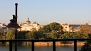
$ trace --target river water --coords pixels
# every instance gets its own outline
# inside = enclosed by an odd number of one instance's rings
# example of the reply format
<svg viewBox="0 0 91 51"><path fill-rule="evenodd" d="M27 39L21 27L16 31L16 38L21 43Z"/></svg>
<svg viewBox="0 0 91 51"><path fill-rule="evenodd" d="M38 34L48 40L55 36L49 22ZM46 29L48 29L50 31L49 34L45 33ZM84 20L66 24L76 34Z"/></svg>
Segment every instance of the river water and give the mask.
<svg viewBox="0 0 91 51"><path fill-rule="evenodd" d="M59 46L61 47L56 47L56 51L74 51L74 47L72 46ZM43 47L35 47L35 51L53 51L53 50L52 46L43 46L45 47L41 46ZM31 46L18 46L18 50L16 51L31 51ZM0 46L0 51L9 51L9 47L7 46ZM81 47L77 47L77 51L79 51ZM13 46L13 51L14 51L14 47Z"/></svg>

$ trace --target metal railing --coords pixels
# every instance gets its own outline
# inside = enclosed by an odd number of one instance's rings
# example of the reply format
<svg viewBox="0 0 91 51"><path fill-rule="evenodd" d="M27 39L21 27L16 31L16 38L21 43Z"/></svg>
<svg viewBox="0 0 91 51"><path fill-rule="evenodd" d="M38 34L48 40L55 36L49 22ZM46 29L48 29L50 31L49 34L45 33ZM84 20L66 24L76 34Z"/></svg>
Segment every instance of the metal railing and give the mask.
<svg viewBox="0 0 91 51"><path fill-rule="evenodd" d="M32 42L32 51L34 51L34 42L39 42L48 41L52 41L53 43L53 51L56 51L56 46L55 42L58 41L74 41L74 51L77 51L77 41L79 40L83 41L84 40L91 40L91 39L52 39L40 40L22 40L19 39L15 40L0 40L0 42L9 42L9 51L12 51L12 42L19 42L28 41Z"/></svg>

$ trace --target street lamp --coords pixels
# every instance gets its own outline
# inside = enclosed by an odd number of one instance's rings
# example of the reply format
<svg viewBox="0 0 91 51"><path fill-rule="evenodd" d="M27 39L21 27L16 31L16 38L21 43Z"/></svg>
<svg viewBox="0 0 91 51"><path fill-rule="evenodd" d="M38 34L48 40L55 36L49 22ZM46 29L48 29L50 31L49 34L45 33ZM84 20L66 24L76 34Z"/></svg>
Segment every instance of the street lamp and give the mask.
<svg viewBox="0 0 91 51"><path fill-rule="evenodd" d="M8 28L16 30L15 31L15 39L17 39L17 29L21 27L17 24L17 5L19 4L15 3L16 9L16 11L14 12L16 12L14 16L13 14L13 19L11 19L9 24L7 26ZM15 51L17 51L17 42L15 42Z"/></svg>
<svg viewBox="0 0 91 51"><path fill-rule="evenodd" d="M9 25L8 23L7 27L12 29L14 28L18 29L16 28L20 28L20 27L17 23L17 19L16 21L17 17L14 15L13 14L13 19L11 19Z"/></svg>
<svg viewBox="0 0 91 51"><path fill-rule="evenodd" d="M7 26L8 28L16 30L15 31L15 39L17 39L17 29L21 27L17 24L17 22L16 18L18 18L14 15L13 14L13 19L10 20L10 22ZM15 51L17 51L17 42L15 42Z"/></svg>

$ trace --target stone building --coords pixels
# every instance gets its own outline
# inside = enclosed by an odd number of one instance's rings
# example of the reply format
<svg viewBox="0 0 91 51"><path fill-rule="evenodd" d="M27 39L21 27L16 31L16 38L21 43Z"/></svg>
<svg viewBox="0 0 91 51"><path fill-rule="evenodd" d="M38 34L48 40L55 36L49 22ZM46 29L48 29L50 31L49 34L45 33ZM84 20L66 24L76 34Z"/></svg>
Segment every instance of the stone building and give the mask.
<svg viewBox="0 0 91 51"><path fill-rule="evenodd" d="M62 28L63 26L63 31L68 31L69 33L69 24L65 23L66 24L61 24Z"/></svg>
<svg viewBox="0 0 91 51"><path fill-rule="evenodd" d="M31 23L29 20L29 18L26 18L28 19L24 22L26 23L18 23L21 28L17 29L20 31L31 31L35 29L37 30L42 26L40 25L36 22Z"/></svg>
<svg viewBox="0 0 91 51"><path fill-rule="evenodd" d="M79 26L84 25L86 24L72 24L64 23L66 24L61 24L61 25L63 28L64 33L65 31L68 32L75 32L80 30L79 27ZM91 25L88 26L91 28Z"/></svg>
<svg viewBox="0 0 91 51"><path fill-rule="evenodd" d="M7 29L6 24L4 24L0 23L0 29L3 29L4 34L5 33L8 31L8 27Z"/></svg>

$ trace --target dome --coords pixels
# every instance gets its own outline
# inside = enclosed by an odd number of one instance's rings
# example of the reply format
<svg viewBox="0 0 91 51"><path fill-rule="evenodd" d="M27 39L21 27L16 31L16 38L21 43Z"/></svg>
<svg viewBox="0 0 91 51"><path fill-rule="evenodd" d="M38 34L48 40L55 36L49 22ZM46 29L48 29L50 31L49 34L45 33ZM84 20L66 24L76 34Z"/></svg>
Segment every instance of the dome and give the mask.
<svg viewBox="0 0 91 51"><path fill-rule="evenodd" d="M33 21L33 24L37 24L36 20L34 23Z"/></svg>

